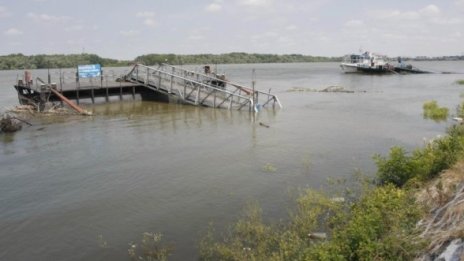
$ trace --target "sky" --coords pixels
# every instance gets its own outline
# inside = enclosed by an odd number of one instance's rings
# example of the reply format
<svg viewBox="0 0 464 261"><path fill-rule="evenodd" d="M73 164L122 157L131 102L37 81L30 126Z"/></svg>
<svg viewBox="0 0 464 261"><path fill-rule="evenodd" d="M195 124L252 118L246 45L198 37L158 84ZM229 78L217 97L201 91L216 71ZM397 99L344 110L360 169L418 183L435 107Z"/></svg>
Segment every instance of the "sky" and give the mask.
<svg viewBox="0 0 464 261"><path fill-rule="evenodd" d="M464 55L464 0L442 0L438 1L398 0L379 1L367 0L174 0L0 0L0 55L22 53L26 55L94 53L102 57L131 60L140 55L154 53L197 54L206 53L217 54L235 52L283 54L299 54L321 56L336 56L363 51L370 51L391 56L429 56Z"/></svg>

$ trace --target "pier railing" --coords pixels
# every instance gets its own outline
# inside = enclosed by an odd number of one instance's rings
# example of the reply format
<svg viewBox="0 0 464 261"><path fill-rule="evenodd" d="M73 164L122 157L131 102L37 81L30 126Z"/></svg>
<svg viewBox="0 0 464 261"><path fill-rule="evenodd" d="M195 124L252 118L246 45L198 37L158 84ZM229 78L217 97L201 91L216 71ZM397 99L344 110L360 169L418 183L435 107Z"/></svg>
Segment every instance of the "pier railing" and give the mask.
<svg viewBox="0 0 464 261"><path fill-rule="evenodd" d="M277 96L272 94L269 92L265 92L255 89L254 91L252 88L236 83L230 81L226 79L224 75L218 75L214 73L200 73L167 64L161 64L160 69L178 75L182 77L194 77L196 81L223 87L234 93L238 93L240 95L250 96L252 99L255 105L265 107L271 104L274 108L276 104L281 108L283 108Z"/></svg>
<svg viewBox="0 0 464 261"><path fill-rule="evenodd" d="M255 109L259 95L265 93L267 98L260 106L264 106L268 104L272 101L280 106L280 103L276 96L262 92L254 91L255 99L253 99L253 91L249 88L232 83L214 75L208 75L186 70L181 68L165 64L156 67L152 67L139 64L136 64L130 72L125 76L126 80L134 83L141 84L150 89L156 92L165 94L176 98L180 101L185 103L209 107L233 109L238 110L247 109L251 111Z"/></svg>

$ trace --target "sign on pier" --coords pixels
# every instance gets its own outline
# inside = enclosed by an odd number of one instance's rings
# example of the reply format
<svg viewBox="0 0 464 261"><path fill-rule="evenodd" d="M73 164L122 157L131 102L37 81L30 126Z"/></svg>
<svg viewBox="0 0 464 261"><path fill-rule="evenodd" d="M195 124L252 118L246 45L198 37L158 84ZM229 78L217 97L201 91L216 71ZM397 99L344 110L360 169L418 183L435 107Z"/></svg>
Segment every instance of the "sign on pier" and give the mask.
<svg viewBox="0 0 464 261"><path fill-rule="evenodd" d="M100 77L101 75L101 68L100 64L91 64L89 65L78 65L78 77L81 78L85 78Z"/></svg>

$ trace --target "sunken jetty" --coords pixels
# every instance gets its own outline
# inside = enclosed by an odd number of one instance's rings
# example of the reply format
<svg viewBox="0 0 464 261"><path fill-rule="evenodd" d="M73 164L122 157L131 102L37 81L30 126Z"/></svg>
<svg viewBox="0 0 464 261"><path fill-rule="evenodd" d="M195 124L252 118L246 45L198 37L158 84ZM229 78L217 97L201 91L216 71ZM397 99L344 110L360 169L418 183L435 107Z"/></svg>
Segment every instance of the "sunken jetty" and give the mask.
<svg viewBox="0 0 464 261"><path fill-rule="evenodd" d="M85 100L94 104L98 98L108 103L111 97L115 96L122 100L127 98L136 99L136 95L140 96L142 100L172 102L198 106L236 110L245 110L254 111L264 107L281 108L282 106L277 96L270 93L258 90L227 80L224 75L218 75L210 70L210 66L205 66L203 72L195 72L167 64L162 64L158 66L147 66L137 63L127 74L116 77L104 75L99 64L78 66L75 81L64 83L60 76L59 81L54 82L49 75L47 82L37 76L35 80L29 71L25 71L23 79L19 79L14 87L18 94L19 104L24 105L32 105L39 111L43 111L47 104L65 103L80 113L78 104Z"/></svg>

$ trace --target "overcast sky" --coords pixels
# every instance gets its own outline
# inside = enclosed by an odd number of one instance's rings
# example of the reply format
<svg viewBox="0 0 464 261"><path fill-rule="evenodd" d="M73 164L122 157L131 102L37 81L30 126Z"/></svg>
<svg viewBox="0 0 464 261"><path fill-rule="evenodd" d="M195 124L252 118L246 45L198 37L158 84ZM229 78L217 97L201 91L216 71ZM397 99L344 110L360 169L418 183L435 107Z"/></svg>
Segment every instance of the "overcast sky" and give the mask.
<svg viewBox="0 0 464 261"><path fill-rule="evenodd" d="M168 53L185 54L242 52L286 54L296 53L309 55L340 56L348 53L368 50L392 56L421 56L464 55L464 0L445 0L435 1L401 0L376 1L370 0L183 0L4 0L0 0L0 56L12 53L35 54L49 54L94 53L107 58L132 59L139 55L151 53Z"/></svg>

